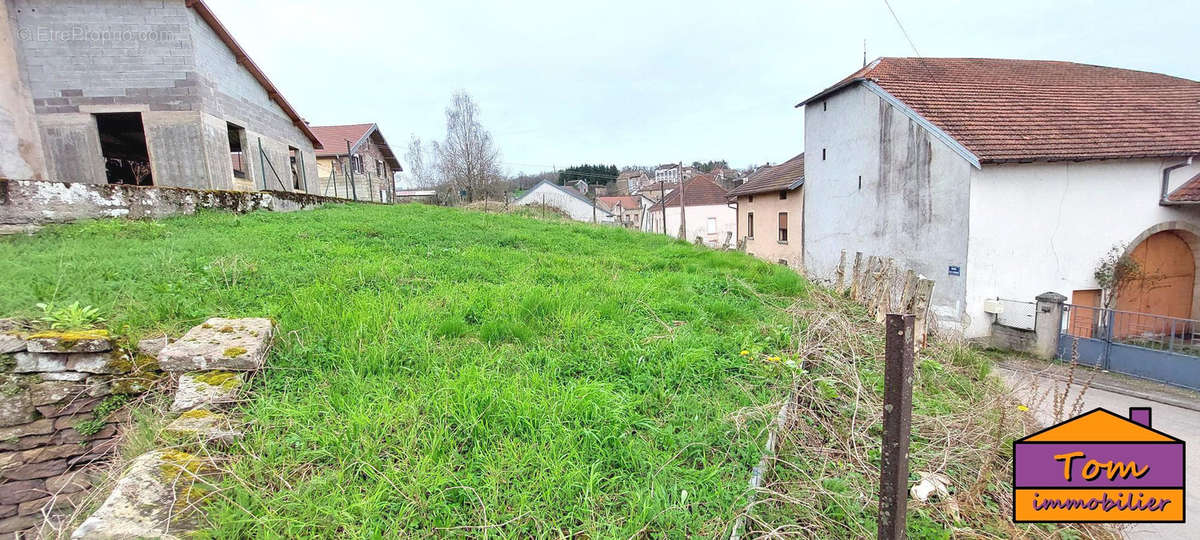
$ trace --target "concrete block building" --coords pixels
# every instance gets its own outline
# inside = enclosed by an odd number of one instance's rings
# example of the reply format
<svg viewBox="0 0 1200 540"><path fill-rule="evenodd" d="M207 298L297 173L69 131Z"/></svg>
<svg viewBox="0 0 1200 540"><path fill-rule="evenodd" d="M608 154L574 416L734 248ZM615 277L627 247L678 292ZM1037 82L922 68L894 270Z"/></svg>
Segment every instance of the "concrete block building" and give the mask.
<svg viewBox="0 0 1200 540"><path fill-rule="evenodd" d="M886 257L937 282L931 303L942 327L972 337L987 335L994 316L984 308L987 298L1029 300L1046 291L1059 292L1074 304L1096 305L1111 296L1117 309L1180 318L1200 319L1200 197L1189 187L1200 171L1200 82L1153 73L1065 62L966 58L881 58L801 103L805 116L804 207L804 265L818 279L833 280L842 250ZM1094 275L1100 260L1116 247L1139 261L1147 277L1117 291L1102 291Z"/></svg>
<svg viewBox="0 0 1200 540"><path fill-rule="evenodd" d="M248 191L269 190L317 193L315 149L320 143L305 122L201 0L1 0L0 65L14 84L0 92L0 116L14 119L0 122L1 175L13 179L32 179L91 184L123 184Z"/></svg>

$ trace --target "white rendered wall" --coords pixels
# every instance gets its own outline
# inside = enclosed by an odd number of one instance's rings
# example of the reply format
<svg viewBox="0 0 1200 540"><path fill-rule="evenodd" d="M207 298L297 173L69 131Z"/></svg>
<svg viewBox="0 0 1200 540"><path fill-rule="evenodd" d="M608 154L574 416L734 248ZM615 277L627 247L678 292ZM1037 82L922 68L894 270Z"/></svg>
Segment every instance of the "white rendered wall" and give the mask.
<svg viewBox="0 0 1200 540"><path fill-rule="evenodd" d="M546 206L557 208L565 213L573 220L589 222L593 220L593 208L590 204L555 187L545 183L540 183L513 203L520 205L541 206L545 201ZM612 221L612 216L604 211L597 209L595 216L598 222L605 223Z"/></svg>
<svg viewBox="0 0 1200 540"><path fill-rule="evenodd" d="M833 281L842 250L846 250L851 264L855 252L893 258L902 269L912 269L936 282L932 303L940 325L953 330L960 326L966 288L969 188L973 165L900 111L863 86L856 85L805 107L805 172L803 221L796 224L803 230L803 257L806 273L821 281ZM950 266L959 267L960 276L950 275ZM762 225L771 226L770 220L763 220Z"/></svg>
<svg viewBox="0 0 1200 540"><path fill-rule="evenodd" d="M1162 168L1180 161L1148 159L987 165L972 178L970 194L970 247L966 272L968 337L987 335L991 317L982 311L983 299L999 297L1030 301L1040 293L1051 291L1070 297L1073 290L1098 288L1093 275L1098 262L1116 243L1133 243L1146 229L1164 222L1179 221L1190 223L1200 231L1200 206L1160 207ZM1172 189L1200 171L1200 163L1171 172Z"/></svg>

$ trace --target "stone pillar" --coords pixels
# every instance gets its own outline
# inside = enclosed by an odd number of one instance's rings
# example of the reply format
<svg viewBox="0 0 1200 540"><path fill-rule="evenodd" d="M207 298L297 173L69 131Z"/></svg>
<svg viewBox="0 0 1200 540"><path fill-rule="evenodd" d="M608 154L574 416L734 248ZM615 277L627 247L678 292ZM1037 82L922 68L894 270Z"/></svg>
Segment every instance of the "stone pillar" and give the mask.
<svg viewBox="0 0 1200 540"><path fill-rule="evenodd" d="M23 73L18 58L18 40L21 35L8 11L8 1L0 0L0 72L12 74L0 86L0 178L16 180L47 180L46 166L31 93L23 78Z"/></svg>
<svg viewBox="0 0 1200 540"><path fill-rule="evenodd" d="M1032 353L1041 358L1050 359L1056 357L1064 310L1064 304L1067 298L1060 294L1053 292L1045 292L1036 297L1035 323L1034 328L1036 336Z"/></svg>

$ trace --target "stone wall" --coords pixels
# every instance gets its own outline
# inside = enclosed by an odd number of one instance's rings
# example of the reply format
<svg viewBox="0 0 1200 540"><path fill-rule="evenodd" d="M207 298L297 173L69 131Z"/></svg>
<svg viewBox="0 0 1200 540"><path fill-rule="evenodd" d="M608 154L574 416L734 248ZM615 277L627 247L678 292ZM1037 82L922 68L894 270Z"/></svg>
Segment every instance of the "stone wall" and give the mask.
<svg viewBox="0 0 1200 540"><path fill-rule="evenodd" d="M1026 352L1031 353L1035 352L1037 341L1037 336L1036 331L1011 327L996 323L991 324L991 332L988 338L988 344L995 348L1020 352Z"/></svg>
<svg viewBox="0 0 1200 540"><path fill-rule="evenodd" d="M151 357L122 350L114 345L106 331L66 332L34 332L11 320L0 320L0 535L26 531L34 533L48 515L72 507L85 494L96 467L116 448L117 422L122 420L120 411L131 395L144 392L160 375Z"/></svg>
<svg viewBox="0 0 1200 540"><path fill-rule="evenodd" d="M158 218L183 214L194 214L199 208L222 209L242 213L257 210L266 210L283 212L309 209L328 203L344 203L346 200L294 192L250 192L128 186L9 180L0 179L0 233L21 231L28 227L51 223L62 223L85 219L116 217L134 218Z"/></svg>

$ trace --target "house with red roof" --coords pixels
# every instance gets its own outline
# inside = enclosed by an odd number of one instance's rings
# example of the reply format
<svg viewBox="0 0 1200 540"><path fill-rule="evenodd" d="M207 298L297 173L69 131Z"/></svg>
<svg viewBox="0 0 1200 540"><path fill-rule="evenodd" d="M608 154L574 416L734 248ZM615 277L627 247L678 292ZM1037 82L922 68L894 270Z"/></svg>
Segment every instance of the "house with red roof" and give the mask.
<svg viewBox="0 0 1200 540"><path fill-rule="evenodd" d="M733 244L736 231L737 212L729 201L728 192L708 174L698 174L688 180L684 181L666 195L665 199L648 208L643 231L666 234L690 241L699 239L706 245L717 247L728 247ZM681 232L681 225L687 228Z"/></svg>
<svg viewBox="0 0 1200 540"><path fill-rule="evenodd" d="M344 125L310 126L313 132L321 142L323 148L316 152L317 168L321 195L379 202L392 202L395 197L395 174L403 171L402 166L375 123Z"/></svg>
<svg viewBox="0 0 1200 540"><path fill-rule="evenodd" d="M619 196L600 196L596 198L598 204L612 213L617 224L629 228L641 229L643 225L643 219L645 215L645 210L652 205L653 201L641 195L621 195Z"/></svg>
<svg viewBox="0 0 1200 540"><path fill-rule="evenodd" d="M1200 82L1156 73L1055 61L960 58L881 58L801 102L805 119L803 254L806 271L820 279L834 281L842 250L886 257L937 282L932 302L940 327L974 337L987 335L995 315L984 310L987 298L1031 299L1047 290L1061 293L1077 304L1096 304L1111 295L1117 309L1185 318L1200 318L1196 267L1200 258ZM1102 291L1094 275L1101 259L1114 247L1138 260L1146 276L1115 291Z"/></svg>
<svg viewBox="0 0 1200 540"><path fill-rule="evenodd" d="M765 166L755 171L740 185L731 190L728 195L734 201L737 214L737 231L735 237L739 243L743 244L747 253L769 261L799 268L803 265L802 233L804 198L804 154L802 153L775 166Z"/></svg>

